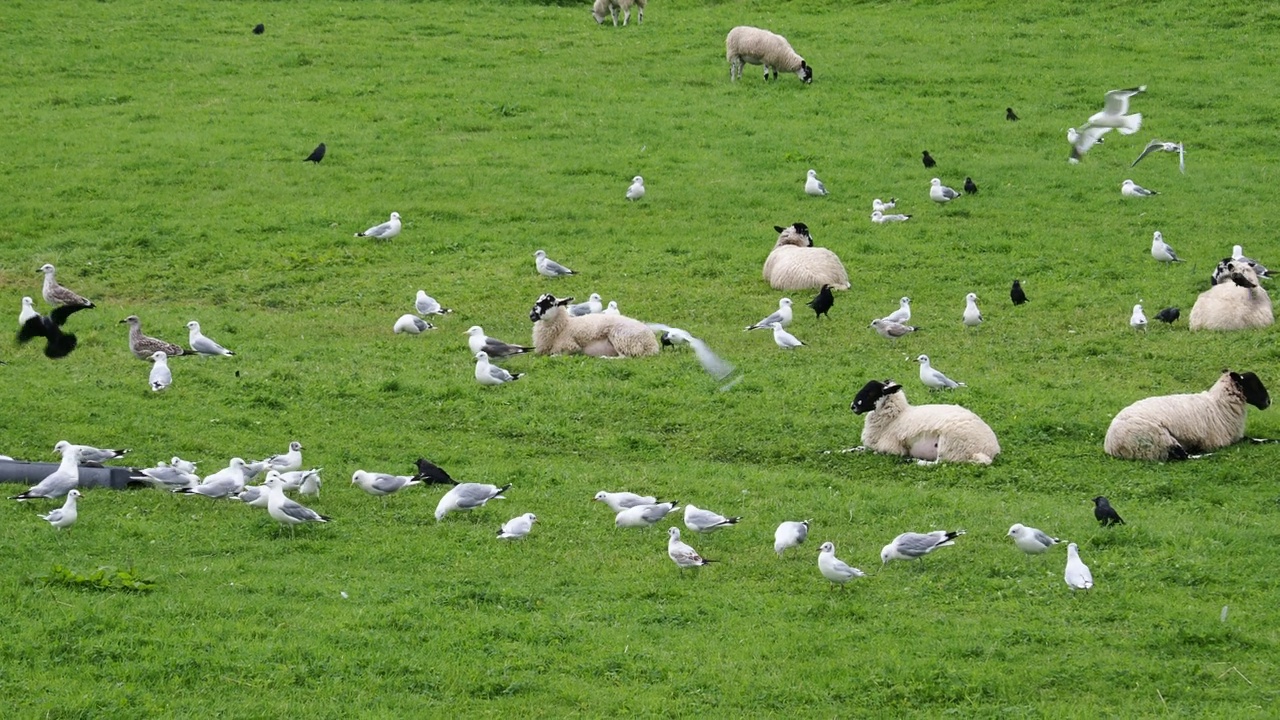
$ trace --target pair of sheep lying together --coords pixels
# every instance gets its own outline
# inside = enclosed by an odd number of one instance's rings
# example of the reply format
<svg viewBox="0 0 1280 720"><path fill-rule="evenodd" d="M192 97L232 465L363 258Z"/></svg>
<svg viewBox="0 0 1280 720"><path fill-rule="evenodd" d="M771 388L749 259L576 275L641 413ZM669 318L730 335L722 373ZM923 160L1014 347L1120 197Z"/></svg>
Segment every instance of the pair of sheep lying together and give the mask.
<svg viewBox="0 0 1280 720"><path fill-rule="evenodd" d="M1143 399L1122 410L1110 424L1103 449L1113 457L1147 460L1177 460L1235 443L1244 437L1247 403L1264 410L1271 401L1261 381L1251 372L1240 374L1227 369L1209 390L1199 393L1162 396ZM863 447L882 453L900 455L926 462L947 461L988 465L1001 450L993 430L974 413L958 405L909 405L899 384L872 380L863 387L850 406L854 414L867 414L861 438Z"/></svg>

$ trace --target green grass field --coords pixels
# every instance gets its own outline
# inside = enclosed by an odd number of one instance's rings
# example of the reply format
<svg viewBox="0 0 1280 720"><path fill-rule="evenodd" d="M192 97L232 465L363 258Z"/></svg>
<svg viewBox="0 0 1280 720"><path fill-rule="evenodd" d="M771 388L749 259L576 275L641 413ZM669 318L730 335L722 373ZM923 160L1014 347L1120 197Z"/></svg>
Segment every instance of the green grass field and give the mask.
<svg viewBox="0 0 1280 720"><path fill-rule="evenodd" d="M1272 229L1279 10L1259 3L1044 4L652 1L642 26L598 27L582 2L45 3L17 0L1 8L0 303L16 316L22 295L39 298L41 263L99 305L68 322L81 345L67 360L47 361L35 346L0 345L0 453L47 461L57 440L131 449L139 466L181 454L212 474L234 455L257 460L301 440L307 467L324 466L325 488L313 506L335 522L284 533L259 509L152 491L85 493L79 524L59 534L36 516L52 503L8 504L0 512L0 597L9 617L0 652L0 703L8 717L539 716L1045 717L1275 717L1280 655L1280 495L1275 486L1276 445L1237 445L1193 463L1144 465L1105 457L1101 443L1111 417L1137 398L1209 388L1223 367L1253 371L1280 393L1275 330L1192 335L1185 319L1215 264L1236 242L1265 263L1280 264ZM477 386L463 332L474 323L511 342L529 341L528 309L542 292L617 300L626 315L687 328L740 368L742 382L723 393L684 350L635 361L530 356L505 363L528 377L501 389ZM903 465L894 457L833 452L856 445L863 424L847 407L867 379L899 379L912 402L960 402L992 425L1004 449L992 467ZM794 333L810 346L784 354L766 333L741 331L778 304L759 271L780 226L799 220L846 262L854 285L821 322L796 299ZM592 494L601 489L646 491L745 518L737 528L686 540L718 564L682 578L665 555L667 526L621 532ZM514 485L506 500L436 524L432 514L443 487L413 488L383 503L348 484L354 469L407 473L423 454L462 480ZM237 357L173 360L174 387L154 395L118 321L136 313L148 333L179 342L192 318ZM780 31L816 70L811 87L788 75L764 84L755 65L731 85L723 35L739 23ZM1109 136L1077 166L1068 166L1065 130L1100 109L1104 91L1140 84L1141 133ZM1098 586L1076 596L1063 584L1064 549L1027 559L1004 535L1014 521L1078 542ZM917 566L878 563L879 548L903 530L967 529L967 535ZM155 582L150 592L84 589L41 580L58 565L84 575L106 565ZM419 287L458 311L421 338L391 334ZM866 327L905 294L925 331L892 345ZM833 591L815 567L824 540L870 576ZM1181 306L1184 320L1138 336L1126 323L1135 303ZM939 400L917 382L917 353L969 387ZM814 518L809 543L779 560L771 549L778 522ZM1166 155L1128 165L1151 137L1187 143L1187 175ZM941 208L927 199L931 176L957 188L969 174L982 191ZM882 228L869 222L871 198L895 196L911 222ZM496 542L498 524L527 511L541 519L525 542ZM531 254L540 247L581 274L556 282L536 275ZM381 244L351 234L400 212L404 233ZM1105 493L1130 524L1099 529L1088 498ZM1280 438L1280 414L1250 410L1249 435ZM1158 229L1188 262L1164 267L1148 254ZM977 292L987 321L974 331L960 324L965 293ZM1125 177L1163 193L1145 201L1120 198ZM645 176L649 196L633 205L622 196L633 175ZM832 195L810 199L801 188L814 167ZM1013 308L1006 293L1020 277L1032 302ZM329 154L319 166L300 161L322 140ZM924 148L940 161L935 172L918 162Z"/></svg>

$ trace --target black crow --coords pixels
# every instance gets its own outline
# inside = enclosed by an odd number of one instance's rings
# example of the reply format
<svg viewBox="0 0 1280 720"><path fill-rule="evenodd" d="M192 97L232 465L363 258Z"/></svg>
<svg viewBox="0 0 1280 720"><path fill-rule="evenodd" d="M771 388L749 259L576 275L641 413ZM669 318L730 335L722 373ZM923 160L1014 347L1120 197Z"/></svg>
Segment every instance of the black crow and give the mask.
<svg viewBox="0 0 1280 720"><path fill-rule="evenodd" d="M1013 282L1010 293L1011 300L1016 305L1020 305L1029 301L1020 284L1019 280L1015 279Z"/></svg>
<svg viewBox="0 0 1280 720"><path fill-rule="evenodd" d="M806 304L815 311L817 318L826 315L829 319L829 310L834 306L834 297L829 284L824 284L816 297Z"/></svg>
<svg viewBox="0 0 1280 720"><path fill-rule="evenodd" d="M1009 121L1017 121L1020 119L1011 107L1007 107L1006 110L1006 119Z"/></svg>
<svg viewBox="0 0 1280 720"><path fill-rule="evenodd" d="M89 306L81 305L66 305L55 308L49 315L37 315L26 320L18 332L17 339L19 343L25 343L36 337L46 337L44 353L47 357L55 359L65 357L77 347L77 339L74 334L62 332L61 327L71 314Z"/></svg>
<svg viewBox="0 0 1280 720"><path fill-rule="evenodd" d="M265 26L259 22L253 29L253 33L260 35L265 32Z"/></svg>
<svg viewBox="0 0 1280 720"><path fill-rule="evenodd" d="M1161 310L1155 315L1156 319L1166 323L1174 323L1180 316L1180 309L1176 307L1168 307Z"/></svg>
<svg viewBox="0 0 1280 720"><path fill-rule="evenodd" d="M304 161L310 161L317 164L324 158L326 151L326 146L324 142L320 143Z"/></svg>
<svg viewBox="0 0 1280 720"><path fill-rule="evenodd" d="M932 168L936 166L936 162L932 156L930 155L929 151L926 150L922 152L922 162L926 168Z"/></svg>
<svg viewBox="0 0 1280 720"><path fill-rule="evenodd" d="M1094 512L1095 517L1103 526L1107 526L1119 524L1126 524L1110 504L1107 498L1103 496L1099 496L1092 499L1095 504Z"/></svg>
<svg viewBox="0 0 1280 720"><path fill-rule="evenodd" d="M457 485L458 483L450 477L448 473L438 466L425 459L420 457L416 462L418 473L414 479L422 481L427 484L446 484Z"/></svg>
<svg viewBox="0 0 1280 720"><path fill-rule="evenodd" d="M973 181L971 177L966 177L964 187L966 193L971 195L979 193L979 188Z"/></svg>

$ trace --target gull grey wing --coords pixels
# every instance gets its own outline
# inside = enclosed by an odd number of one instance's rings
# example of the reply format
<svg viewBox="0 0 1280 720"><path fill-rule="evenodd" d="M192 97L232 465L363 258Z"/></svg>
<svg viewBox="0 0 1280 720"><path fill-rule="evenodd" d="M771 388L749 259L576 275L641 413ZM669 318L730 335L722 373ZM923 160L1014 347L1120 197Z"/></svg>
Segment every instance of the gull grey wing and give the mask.
<svg viewBox="0 0 1280 720"><path fill-rule="evenodd" d="M1033 535L1033 537L1037 543L1041 544L1047 547L1053 545L1056 541L1038 529Z"/></svg>
<svg viewBox="0 0 1280 720"><path fill-rule="evenodd" d="M226 352L225 348L219 344L204 336L200 336L192 344L192 349L199 353L210 354L221 354Z"/></svg>
<svg viewBox="0 0 1280 720"><path fill-rule="evenodd" d="M510 372L496 365L490 365L489 370L489 376L503 382L511 381L514 379Z"/></svg>
<svg viewBox="0 0 1280 720"><path fill-rule="evenodd" d="M501 493L501 491L494 492L489 486L472 483L456 486L453 490L456 494L458 507L462 509L471 509L482 506L490 499Z"/></svg>
<svg viewBox="0 0 1280 720"><path fill-rule="evenodd" d="M380 237L392 229L392 223L388 221L372 228L366 231L366 236Z"/></svg>
<svg viewBox="0 0 1280 720"><path fill-rule="evenodd" d="M717 356L705 343L699 339L691 337L689 343L693 349L700 364L706 372L718 380L722 380L734 371L734 365Z"/></svg>
<svg viewBox="0 0 1280 720"><path fill-rule="evenodd" d="M318 513L295 502L286 498L284 503L280 506L280 510L287 516L301 522L307 522L324 521L326 518Z"/></svg>
<svg viewBox="0 0 1280 720"><path fill-rule="evenodd" d="M545 268L550 272L561 275L574 274L573 271L562 265L550 259L545 259Z"/></svg>
<svg viewBox="0 0 1280 720"><path fill-rule="evenodd" d="M499 358L526 352L525 347L509 344L491 337L486 337L484 345L482 349L490 356Z"/></svg>
<svg viewBox="0 0 1280 720"><path fill-rule="evenodd" d="M379 492L386 494L392 493L402 488L407 484L408 478L386 474L380 473L374 475L374 479L370 486Z"/></svg>
<svg viewBox="0 0 1280 720"><path fill-rule="evenodd" d="M1139 156L1130 166L1133 167L1150 154L1160 149L1163 145L1162 141L1158 140L1153 140L1147 145Z"/></svg>
<svg viewBox="0 0 1280 720"><path fill-rule="evenodd" d="M919 557L926 554L938 544L938 540L928 535L916 533L905 533L896 540L895 545L900 553L912 557Z"/></svg>
<svg viewBox="0 0 1280 720"><path fill-rule="evenodd" d="M1110 113L1115 114L1122 115L1127 113L1130 99L1134 95L1144 92L1146 88L1146 85L1140 87L1117 90L1113 90L1106 93L1105 98L1105 110Z"/></svg>

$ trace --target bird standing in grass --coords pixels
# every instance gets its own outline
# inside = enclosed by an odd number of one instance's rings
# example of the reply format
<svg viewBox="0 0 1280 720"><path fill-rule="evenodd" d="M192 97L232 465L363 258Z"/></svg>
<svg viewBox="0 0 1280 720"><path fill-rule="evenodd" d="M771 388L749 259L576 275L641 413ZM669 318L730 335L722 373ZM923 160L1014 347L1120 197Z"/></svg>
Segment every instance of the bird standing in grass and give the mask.
<svg viewBox="0 0 1280 720"><path fill-rule="evenodd" d="M522 539L530 533L533 525L537 520L537 516L533 513L526 513L504 523L497 532L497 539Z"/></svg>
<svg viewBox="0 0 1280 720"><path fill-rule="evenodd" d="M1015 279L1012 284L1010 293L1011 301L1016 305L1020 305L1029 301L1018 279Z"/></svg>
<svg viewBox="0 0 1280 720"><path fill-rule="evenodd" d="M488 353L481 351L474 355L476 360L475 373L476 381L483 385L494 386L513 382L523 377L524 373L511 373L505 369L490 363Z"/></svg>
<svg viewBox="0 0 1280 720"><path fill-rule="evenodd" d="M807 177L805 185L805 193L812 196L826 196L828 193L824 184L818 178L814 169L807 170Z"/></svg>
<svg viewBox="0 0 1280 720"><path fill-rule="evenodd" d="M960 193L947 186L942 185L939 177L931 179L930 199L939 204L945 204L956 198L960 197Z"/></svg>
<svg viewBox="0 0 1280 720"><path fill-rule="evenodd" d="M318 164L323 160L327 150L325 143L322 142L312 151L310 155L304 158L304 163L308 161L313 163Z"/></svg>
<svg viewBox="0 0 1280 720"><path fill-rule="evenodd" d="M1065 582L1074 590L1087 590L1092 588L1094 584L1090 570L1079 557L1077 543L1069 543L1067 549L1068 554L1064 576Z"/></svg>
<svg viewBox="0 0 1280 720"><path fill-rule="evenodd" d="M1135 304L1132 311L1129 323L1132 328L1136 330L1143 331L1147 330L1147 319L1145 315L1141 304Z"/></svg>
<svg viewBox="0 0 1280 720"><path fill-rule="evenodd" d="M789 350L802 346L806 345L793 335L783 329L782 324L777 321L771 324L773 331L774 342L782 349Z"/></svg>
<svg viewBox="0 0 1280 720"><path fill-rule="evenodd" d="M698 508L691 504L687 504L684 511L684 521L687 528L693 531L701 533L707 533L736 524L741 520L741 516L726 517L709 510Z"/></svg>
<svg viewBox="0 0 1280 720"><path fill-rule="evenodd" d="M922 354L916 359L920 366L919 375L921 382L931 390L952 389L959 387L966 387L965 383L954 381L941 372L933 368L927 355Z"/></svg>
<svg viewBox="0 0 1280 720"><path fill-rule="evenodd" d="M963 314L963 324L969 327L975 327L981 324L983 320L981 313L977 305L978 296L971 292L966 295L966 307Z"/></svg>
<svg viewBox="0 0 1280 720"><path fill-rule="evenodd" d="M671 527L668 532L669 537L668 546L668 555L681 571L686 568L700 567L714 561L703 559L692 547L681 541L679 528Z"/></svg>
<svg viewBox="0 0 1280 720"><path fill-rule="evenodd" d="M876 330L878 334L888 339L894 340L908 334L918 331L921 328L891 321L887 319L877 319L870 322L870 327Z"/></svg>
<svg viewBox="0 0 1280 720"><path fill-rule="evenodd" d="M194 320L187 323L189 331L189 344L194 351L202 357L219 356L234 356L235 353L225 348L202 333L200 323Z"/></svg>
<svg viewBox="0 0 1280 720"><path fill-rule="evenodd" d="M1158 195L1157 191L1147 189L1140 186L1130 179L1125 179L1122 184L1121 189L1122 196L1126 197L1143 198Z"/></svg>
<svg viewBox="0 0 1280 720"><path fill-rule="evenodd" d="M1176 307L1166 307L1158 312L1155 316L1156 319L1167 324L1170 324L1176 321L1180 316L1180 309Z"/></svg>
<svg viewBox="0 0 1280 720"><path fill-rule="evenodd" d="M180 346L143 334L140 319L135 315L131 315L119 322L129 324L129 333L128 342L130 351L141 360L150 360L156 351L161 351L170 356L182 356L186 351Z"/></svg>
<svg viewBox="0 0 1280 720"><path fill-rule="evenodd" d="M264 24L260 23L253 28L252 32L257 35L261 35L265 32L265 28Z"/></svg>
<svg viewBox="0 0 1280 720"><path fill-rule="evenodd" d="M535 266L538 273L546 277L553 278L576 274L574 271L548 258L544 250L537 250L534 255L535 259Z"/></svg>
<svg viewBox="0 0 1280 720"><path fill-rule="evenodd" d="M503 493L513 487L511 483L498 487L490 484L472 483L461 483L450 489L440 500L435 511L435 518L438 522L450 512L476 509L484 506L490 499L506 499Z"/></svg>
<svg viewBox="0 0 1280 720"><path fill-rule="evenodd" d="M1016 121L1020 120L1019 116L1014 112L1013 108L1007 106L1006 111L1006 121Z"/></svg>
<svg viewBox="0 0 1280 720"><path fill-rule="evenodd" d="M755 324L746 327L745 330L763 329L769 327L774 323L779 323L784 327L789 326L793 319L792 300L788 298L780 298L778 310L767 316Z"/></svg>
<svg viewBox="0 0 1280 720"><path fill-rule="evenodd" d="M631 184L625 194L626 199L630 201L635 201L641 199L645 196L646 192L643 176L636 175L633 179Z"/></svg>
<svg viewBox="0 0 1280 720"><path fill-rule="evenodd" d="M1160 231L1155 231L1153 237L1151 248L1151 256L1158 261L1167 263L1174 262L1183 262L1177 256L1173 248L1165 242Z"/></svg>
<svg viewBox="0 0 1280 720"><path fill-rule="evenodd" d="M974 182L971 177L966 176L964 186L965 193L972 195L979 192L978 186Z"/></svg>
<svg viewBox="0 0 1280 720"><path fill-rule="evenodd" d="M775 531L774 549L778 556L782 557L785 550L798 546L804 542L807 538L810 524L812 520L804 521L783 521Z"/></svg>
<svg viewBox="0 0 1280 720"><path fill-rule="evenodd" d="M886 321L894 323L906 323L910 321L911 317L910 298L905 296L900 298L900 303L899 308L883 318Z"/></svg>
<svg viewBox="0 0 1280 720"><path fill-rule="evenodd" d="M835 556L834 542L825 542L820 547L818 564L821 574L833 583L843 588L848 581L856 577L863 577L866 573L857 568L850 566Z"/></svg>
<svg viewBox="0 0 1280 720"><path fill-rule="evenodd" d="M60 530L74 524L78 520L77 499L82 496L78 489L70 489L63 506L48 513L40 516L54 527Z"/></svg>
<svg viewBox="0 0 1280 720"><path fill-rule="evenodd" d="M1039 529L1025 526L1016 522L1008 531L1007 536L1012 538L1017 548L1027 554L1042 554L1056 544L1062 542L1057 538L1051 537Z"/></svg>
<svg viewBox="0 0 1280 720"><path fill-rule="evenodd" d="M46 302L55 307L70 306L80 309L95 308L95 304L91 301L61 285L55 280L55 267L51 264L46 263L39 270L44 276L42 295Z"/></svg>
<svg viewBox="0 0 1280 720"><path fill-rule="evenodd" d="M922 161L925 168L932 168L936 166L936 161L930 154L928 150L924 150L922 153Z"/></svg>
<svg viewBox="0 0 1280 720"><path fill-rule="evenodd" d="M825 314L829 319L829 310L834 306L834 297L830 284L823 284L817 296L806 304L815 311L817 317L821 317Z"/></svg>
<svg viewBox="0 0 1280 720"><path fill-rule="evenodd" d="M1106 526L1126 524L1116 511L1110 504L1108 499L1103 496L1099 496L1092 499L1095 505L1094 511L1095 518L1099 521L1102 526Z"/></svg>
<svg viewBox="0 0 1280 720"><path fill-rule="evenodd" d="M270 516L278 522L289 527L292 537L296 525L306 523L327 523L332 519L320 514L286 497L281 486L281 480L277 471L270 471L267 478L268 498L267 509Z"/></svg>
<svg viewBox="0 0 1280 720"><path fill-rule="evenodd" d="M149 374L149 386L153 392L157 392L167 389L172 383L172 374L167 362L168 356L163 350L157 350L152 356L153 365Z"/></svg>
<svg viewBox="0 0 1280 720"><path fill-rule="evenodd" d="M362 232L355 233L353 237L369 237L381 240L388 240L397 236L402 231L402 224L399 212L392 212L388 221L371 227Z"/></svg>

